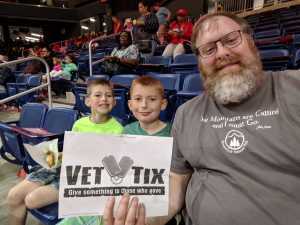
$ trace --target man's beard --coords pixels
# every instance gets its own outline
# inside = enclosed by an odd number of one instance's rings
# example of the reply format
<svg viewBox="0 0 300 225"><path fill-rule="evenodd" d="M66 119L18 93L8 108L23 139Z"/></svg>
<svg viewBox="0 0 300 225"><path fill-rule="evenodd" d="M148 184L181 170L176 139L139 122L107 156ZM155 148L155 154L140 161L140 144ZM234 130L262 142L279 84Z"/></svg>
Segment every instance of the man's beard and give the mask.
<svg viewBox="0 0 300 225"><path fill-rule="evenodd" d="M204 76L206 77L204 84L205 88L208 92L208 94L214 98L216 102L225 105L232 103L240 103L248 98L253 95L257 88L259 81L261 77L262 70L261 69L261 65L259 61L253 62L248 65L244 65L240 62L236 62L240 65L240 70L232 72L222 72L222 69L218 70L213 74Z"/></svg>

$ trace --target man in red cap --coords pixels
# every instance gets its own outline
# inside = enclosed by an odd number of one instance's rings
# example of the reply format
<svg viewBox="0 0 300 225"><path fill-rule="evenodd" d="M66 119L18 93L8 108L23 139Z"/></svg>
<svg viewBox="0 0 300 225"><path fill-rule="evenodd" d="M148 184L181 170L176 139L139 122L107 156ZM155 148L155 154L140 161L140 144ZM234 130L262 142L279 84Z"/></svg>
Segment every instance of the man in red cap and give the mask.
<svg viewBox="0 0 300 225"><path fill-rule="evenodd" d="M187 9L181 8L179 9L178 9L176 13L177 17L175 21L173 21L170 25L168 34L170 39L170 42L166 47L162 55L166 57L171 56L175 57L174 58L178 55L186 53L185 52L185 51L183 43L190 40L192 34L193 24L187 20L188 13Z"/></svg>

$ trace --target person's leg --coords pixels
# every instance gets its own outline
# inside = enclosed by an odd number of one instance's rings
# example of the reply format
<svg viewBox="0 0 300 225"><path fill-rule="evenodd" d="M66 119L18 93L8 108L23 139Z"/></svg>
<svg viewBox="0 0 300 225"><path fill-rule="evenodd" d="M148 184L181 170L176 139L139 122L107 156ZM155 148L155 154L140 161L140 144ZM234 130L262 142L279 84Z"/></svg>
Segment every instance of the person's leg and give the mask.
<svg viewBox="0 0 300 225"><path fill-rule="evenodd" d="M157 32L157 36L160 44L165 44L166 40L167 30L167 26L165 24L161 24L160 23L159 28Z"/></svg>
<svg viewBox="0 0 300 225"><path fill-rule="evenodd" d="M169 57L173 55L174 50L176 46L176 45L171 43L167 45L162 55L162 56L167 57Z"/></svg>
<svg viewBox="0 0 300 225"><path fill-rule="evenodd" d="M179 44L175 47L174 52L173 54L174 60L176 56L183 54L185 54L185 49L183 45L184 44Z"/></svg>
<svg viewBox="0 0 300 225"><path fill-rule="evenodd" d="M28 194L25 198L25 204L27 208L32 209L41 208L41 207L49 205L58 201L58 189L51 185L47 185L45 186L41 186L36 189Z"/></svg>
<svg viewBox="0 0 300 225"><path fill-rule="evenodd" d="M7 203L9 207L9 224L12 225L24 225L26 221L27 212L26 211L25 201L24 201L27 195L33 191L41 186L41 184L33 182L26 180L24 180L18 184L11 189L8 194L7 199Z"/></svg>

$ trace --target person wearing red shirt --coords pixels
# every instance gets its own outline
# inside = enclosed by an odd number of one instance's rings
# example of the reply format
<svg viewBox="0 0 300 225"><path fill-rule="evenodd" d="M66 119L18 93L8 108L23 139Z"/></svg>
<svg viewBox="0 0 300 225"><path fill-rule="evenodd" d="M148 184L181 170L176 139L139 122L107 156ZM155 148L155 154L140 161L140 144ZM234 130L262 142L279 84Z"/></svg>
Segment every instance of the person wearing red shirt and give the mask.
<svg viewBox="0 0 300 225"><path fill-rule="evenodd" d="M176 13L177 17L176 21L174 21L170 24L168 33L170 40L170 42L166 47L162 55L166 57L171 56L175 57L174 58L178 55L183 54L185 53L185 49L183 43L186 41L190 41L191 36L192 34L193 24L187 20L188 12L186 9L182 8L178 9Z"/></svg>

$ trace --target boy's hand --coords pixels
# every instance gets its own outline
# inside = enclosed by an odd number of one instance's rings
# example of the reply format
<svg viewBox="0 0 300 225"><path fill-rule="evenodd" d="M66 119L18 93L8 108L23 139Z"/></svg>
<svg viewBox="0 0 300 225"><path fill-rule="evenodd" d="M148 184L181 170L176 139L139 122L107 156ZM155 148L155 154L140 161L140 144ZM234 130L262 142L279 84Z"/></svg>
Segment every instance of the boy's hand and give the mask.
<svg viewBox="0 0 300 225"><path fill-rule="evenodd" d="M122 197L119 204L118 208L116 212L115 217L113 215L113 211L115 202L115 198L114 197L110 197L106 204L104 211L103 220L104 218L104 225L145 225L146 222L145 217L145 209L143 205L138 203L138 198L134 197L129 204L130 199L129 194L125 193Z"/></svg>

